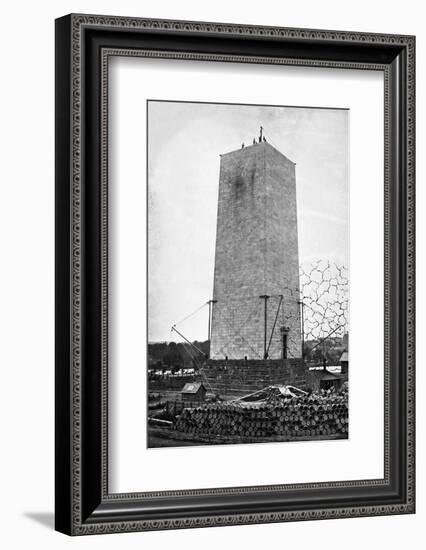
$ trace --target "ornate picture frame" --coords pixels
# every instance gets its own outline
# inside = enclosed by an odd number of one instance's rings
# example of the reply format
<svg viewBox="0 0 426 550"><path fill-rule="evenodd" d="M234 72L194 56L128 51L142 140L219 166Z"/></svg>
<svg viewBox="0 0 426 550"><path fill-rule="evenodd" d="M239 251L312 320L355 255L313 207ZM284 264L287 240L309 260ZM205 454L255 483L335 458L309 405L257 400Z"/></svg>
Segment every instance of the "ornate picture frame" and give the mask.
<svg viewBox="0 0 426 550"><path fill-rule="evenodd" d="M78 535L166 529L415 513L414 293L415 109L415 37L409 36L118 17L72 14L56 20L56 445L56 530L71 535ZM108 290L108 60L113 56L183 59L382 71L384 78L384 136L385 284L384 479L238 487L138 493L110 493L108 489Z"/></svg>

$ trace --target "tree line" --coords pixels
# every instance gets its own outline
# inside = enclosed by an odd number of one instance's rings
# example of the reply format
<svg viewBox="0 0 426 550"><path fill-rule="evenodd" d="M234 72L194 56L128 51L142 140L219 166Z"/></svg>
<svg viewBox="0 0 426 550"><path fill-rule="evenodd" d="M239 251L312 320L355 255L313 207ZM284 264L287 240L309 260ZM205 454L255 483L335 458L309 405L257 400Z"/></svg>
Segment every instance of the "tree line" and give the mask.
<svg viewBox="0 0 426 550"><path fill-rule="evenodd" d="M178 342L162 342L148 343L148 368L166 369L177 370L187 368L197 368L208 357L210 345L209 341L194 341L192 346L186 343ZM318 364L323 364L324 360L330 365L335 365L339 363L341 355L345 349L342 337L331 337L322 341L319 339L311 339L304 342L304 358L306 362ZM196 351L197 347L201 352Z"/></svg>
<svg viewBox="0 0 426 550"><path fill-rule="evenodd" d="M186 343L178 342L164 342L148 343L148 367L161 369L168 368L172 369L193 368L197 368L200 363L208 357L210 346L209 341L194 341L192 346ZM195 349L197 348L201 351L199 352Z"/></svg>

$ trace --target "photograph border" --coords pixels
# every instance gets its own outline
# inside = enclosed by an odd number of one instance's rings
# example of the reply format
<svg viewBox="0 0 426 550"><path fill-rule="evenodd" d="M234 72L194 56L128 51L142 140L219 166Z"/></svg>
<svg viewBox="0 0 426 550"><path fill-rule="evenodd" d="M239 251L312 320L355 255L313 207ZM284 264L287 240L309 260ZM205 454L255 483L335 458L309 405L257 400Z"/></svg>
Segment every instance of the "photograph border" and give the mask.
<svg viewBox="0 0 426 550"><path fill-rule="evenodd" d="M149 128L150 124L149 113L149 103L164 104L185 105L220 106L238 108L253 108L298 110L303 111L309 110L326 112L327 111L331 112L342 111L349 114L351 109L347 107L307 105L280 104L274 103L241 103L229 101L228 102L200 100L166 99L161 99L146 97L146 158L149 159ZM147 300L146 323L146 339L147 347L145 355L146 364L148 365L149 357L149 346L150 342L149 337L149 285L149 245L150 241L149 218L149 190L150 186L149 179L149 161L147 160L145 169L146 183L146 210L147 222L146 226L147 236L147 248L146 252L147 272L146 290ZM239 438L235 441L231 440L218 442L214 441L217 436L213 436L207 440L205 439L190 445L193 446L202 446L217 445L242 444L265 443L288 443L294 441L293 439L281 439L268 440L267 436L261 440L256 440L244 441ZM106 103L106 108L105 112L108 112L108 98L112 97L108 87L111 78L109 71L111 57L119 57L126 56L123 51L119 54L106 50L107 60L103 66L104 82L106 94L102 96ZM149 408L147 399L146 408L146 415L147 433L146 437L147 443L147 449L161 448L163 446L149 445ZM318 437L320 438L306 436L306 438L298 438L297 441L321 441L333 440L332 436L331 438ZM108 180L107 173L108 167L106 163L103 168L103 172L106 176L103 180L103 185L108 189ZM183 446L181 443L182 439L178 438L175 445L169 444L165 447L179 448ZM146 377L146 390L147 396L151 391L149 384L149 375L147 368ZM109 270L107 264L105 271L106 275L106 288L109 289L108 276ZM272 147L282 154L275 143L270 140ZM346 440L349 439L349 428L345 436L338 439ZM387 392L388 384L387 379L384 383L385 393ZM139 51L133 51L133 57L139 57ZM388 422L386 418L384 429L388 431ZM239 148L222 154L228 154L240 150ZM207 387L204 376L201 376L202 383ZM384 466L384 472L387 472L388 465L385 461ZM108 207L108 197L106 197L105 212ZM111 148L107 141L102 146ZM250 142L246 145L242 144L242 148L251 146ZM104 404L105 408L111 406L111 402ZM103 246L108 247L108 237ZM111 135L111 128L107 129L107 134ZM349 193L349 177L346 182ZM206 494L211 494L211 490L204 490ZM146 496L150 493L139 493L137 494ZM105 365L105 372L107 373L109 367ZM108 313L104 322L108 323ZM214 393L214 388L210 386L210 391ZM152 393L157 393L157 389L152 389ZM108 490L105 488L105 495L108 496ZM108 413L103 413L111 415L111 408ZM300 389L307 390L307 388L303 387ZM111 162L111 154L108 161ZM300 226L298 221L298 233ZM349 139L349 132L346 138ZM218 153L220 158L223 155ZM107 254L103 256L107 259ZM209 304L206 301L204 305ZM172 326L176 327L178 323ZM186 437L184 440L189 441ZM312 391L310 387L308 391ZM172 400L176 403L176 399ZM108 468L107 464L104 468ZM262 127L264 132L266 130ZM106 476L108 475L106 470Z"/></svg>
<svg viewBox="0 0 426 550"><path fill-rule="evenodd" d="M415 37L407 36L296 29L72 14L56 20L56 412L56 530L73 535L362 516L414 513L414 227ZM122 56L291 65L384 71L385 159L384 181L385 235L385 380L384 479L370 480L135 493L108 494L108 129L108 57Z"/></svg>

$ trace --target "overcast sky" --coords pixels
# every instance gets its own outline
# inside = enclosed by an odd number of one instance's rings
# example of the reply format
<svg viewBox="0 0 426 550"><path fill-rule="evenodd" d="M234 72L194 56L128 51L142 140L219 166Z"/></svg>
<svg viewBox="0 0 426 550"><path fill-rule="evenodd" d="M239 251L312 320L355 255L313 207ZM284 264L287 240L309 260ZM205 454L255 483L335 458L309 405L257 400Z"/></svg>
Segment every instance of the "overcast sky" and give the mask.
<svg viewBox="0 0 426 550"><path fill-rule="evenodd" d="M150 101L148 105L148 206L149 210L148 277L149 310L148 325L148 341L181 340L176 334L171 334L170 328L212 297L220 154L240 148L242 143L250 145L262 125L267 140L296 164L296 180L300 263L308 263L317 259L327 259L348 266L349 217L348 158L349 110L162 102ZM207 340L207 306L178 327L190 340Z"/></svg>

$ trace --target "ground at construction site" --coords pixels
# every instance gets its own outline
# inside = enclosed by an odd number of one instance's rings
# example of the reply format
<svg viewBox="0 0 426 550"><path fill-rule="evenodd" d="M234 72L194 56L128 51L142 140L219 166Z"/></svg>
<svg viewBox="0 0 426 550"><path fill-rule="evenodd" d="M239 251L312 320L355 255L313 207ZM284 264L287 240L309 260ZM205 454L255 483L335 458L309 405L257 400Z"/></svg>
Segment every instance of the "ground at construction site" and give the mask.
<svg viewBox="0 0 426 550"><path fill-rule="evenodd" d="M291 385L284 386L272 385L244 396L237 397L228 395L224 398L216 394L199 392L204 388L203 382L190 382L185 385L184 390L194 390L194 400L187 402L182 396L191 399L191 393L179 393L171 391L155 392L148 393L148 448L164 447L235 444L347 439L349 431L348 404L348 394L346 382L338 391L334 387L316 392L307 392Z"/></svg>

